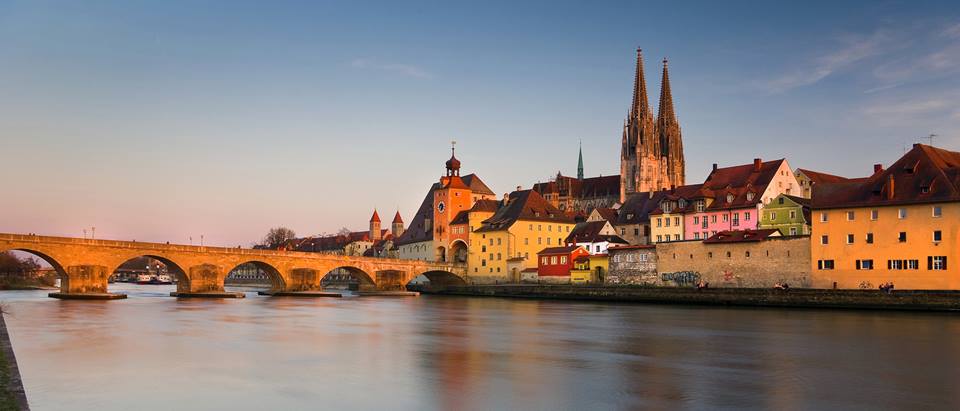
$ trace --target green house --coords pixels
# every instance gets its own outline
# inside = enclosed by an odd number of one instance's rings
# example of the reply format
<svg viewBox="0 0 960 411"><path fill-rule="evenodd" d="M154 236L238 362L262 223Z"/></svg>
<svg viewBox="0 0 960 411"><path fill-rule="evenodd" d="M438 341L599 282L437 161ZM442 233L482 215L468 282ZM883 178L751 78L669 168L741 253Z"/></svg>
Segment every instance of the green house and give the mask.
<svg viewBox="0 0 960 411"><path fill-rule="evenodd" d="M759 225L758 229L778 229L783 236L810 235L810 200L805 198L784 194L782 194L772 200L762 209Z"/></svg>

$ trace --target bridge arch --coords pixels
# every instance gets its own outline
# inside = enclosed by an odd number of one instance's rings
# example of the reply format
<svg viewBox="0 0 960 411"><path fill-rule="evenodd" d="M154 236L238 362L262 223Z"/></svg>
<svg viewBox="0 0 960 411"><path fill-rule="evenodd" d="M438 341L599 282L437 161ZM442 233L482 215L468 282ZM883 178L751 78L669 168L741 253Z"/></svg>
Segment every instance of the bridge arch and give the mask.
<svg viewBox="0 0 960 411"><path fill-rule="evenodd" d="M121 257L119 262L115 262L108 268L112 268L106 273L110 276L114 275L121 267L129 262L138 258L149 258L158 261L164 265L168 274L175 278L178 291L190 291L190 279L182 265L168 258L161 255L148 253L144 254L128 255Z"/></svg>
<svg viewBox="0 0 960 411"><path fill-rule="evenodd" d="M465 279L459 275L448 271L438 270L429 270L418 274L428 278L430 287L441 287L450 286L467 285ZM417 276L412 277L416 278Z"/></svg>
<svg viewBox="0 0 960 411"><path fill-rule="evenodd" d="M369 288L377 286L375 273L370 273L363 269L350 265L342 265L333 268L322 274L321 280L321 284L325 284L327 276L334 275L339 272L345 272L358 281L360 288Z"/></svg>
<svg viewBox="0 0 960 411"><path fill-rule="evenodd" d="M450 256L449 261L456 264L466 264L468 256L468 247L465 241L458 239L451 243L449 252Z"/></svg>
<svg viewBox="0 0 960 411"><path fill-rule="evenodd" d="M66 276L66 271L61 262L47 253L31 248L11 248L7 249L0 249L0 252L15 251L26 253L35 256L39 258L51 266L55 270L57 277L63 280Z"/></svg>
<svg viewBox="0 0 960 411"><path fill-rule="evenodd" d="M270 281L271 285L271 291L281 291L286 289L286 282L283 276L276 267L268 263L258 260L249 260L241 263L237 264L228 271L227 272L227 277L236 270L241 267L248 264L255 266L258 269L266 274Z"/></svg>

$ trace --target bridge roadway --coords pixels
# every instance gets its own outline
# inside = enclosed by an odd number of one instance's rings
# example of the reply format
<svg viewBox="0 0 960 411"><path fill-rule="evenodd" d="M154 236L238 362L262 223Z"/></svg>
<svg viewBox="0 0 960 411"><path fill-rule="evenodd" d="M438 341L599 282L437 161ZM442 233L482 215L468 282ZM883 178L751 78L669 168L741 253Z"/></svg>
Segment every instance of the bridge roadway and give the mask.
<svg viewBox="0 0 960 411"><path fill-rule="evenodd" d="M224 291L224 280L233 269L242 264L252 263L268 274L272 284L271 292L314 292L322 290L321 281L326 274L337 268L344 268L359 280L361 291L382 291L403 289L413 278L423 274L434 284L441 285L465 284L466 266L461 264L381 258L347 256L334 254L185 245L0 233L0 252L14 250L28 252L44 260L54 268L61 280L60 293L51 293L51 297L64 298L107 298L123 296L108 293L108 279L120 265L136 257L150 257L163 262L178 281L175 296L222 297L235 296Z"/></svg>

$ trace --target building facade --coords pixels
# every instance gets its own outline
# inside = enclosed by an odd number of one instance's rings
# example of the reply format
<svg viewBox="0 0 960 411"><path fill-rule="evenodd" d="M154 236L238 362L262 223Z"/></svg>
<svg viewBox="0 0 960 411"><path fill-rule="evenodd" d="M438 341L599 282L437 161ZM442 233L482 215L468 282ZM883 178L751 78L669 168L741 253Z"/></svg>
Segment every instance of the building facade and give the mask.
<svg viewBox="0 0 960 411"><path fill-rule="evenodd" d="M656 284L658 280L657 271L657 254L655 246L651 245L612 246L608 250L609 262L608 275L604 278L604 282L609 284L634 285Z"/></svg>
<svg viewBox="0 0 960 411"><path fill-rule="evenodd" d="M782 236L810 235L810 203L808 198L794 196L786 194L781 194L763 208L759 225L759 229L777 229Z"/></svg>
<svg viewBox="0 0 960 411"><path fill-rule="evenodd" d="M815 286L821 288L852 288L875 289L886 282L892 282L896 289L960 290L960 270L957 266L960 249L960 223L960 153L916 143L912 149L889 167L861 181L814 184L812 195L812 257L810 262Z"/></svg>
<svg viewBox="0 0 960 411"><path fill-rule="evenodd" d="M662 85L657 116L654 118L648 99L644 73L642 51L637 48L636 74L635 72L633 101L625 122L621 144L621 180L620 201L625 202L630 195L643 192L653 192L685 185L685 164L680 127L675 114L669 80L667 60L663 60Z"/></svg>
<svg viewBox="0 0 960 411"><path fill-rule="evenodd" d="M538 277L541 283L571 283L571 272L575 260L581 257L586 257L590 254L583 247L575 246L563 246L546 248L537 253L537 261Z"/></svg>

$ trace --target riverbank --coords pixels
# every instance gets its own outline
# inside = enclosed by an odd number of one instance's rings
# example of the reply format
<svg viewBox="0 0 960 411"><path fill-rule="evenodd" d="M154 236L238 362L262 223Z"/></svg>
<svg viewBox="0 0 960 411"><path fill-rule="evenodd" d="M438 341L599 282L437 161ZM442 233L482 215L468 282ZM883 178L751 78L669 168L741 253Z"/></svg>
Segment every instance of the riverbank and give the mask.
<svg viewBox="0 0 960 411"><path fill-rule="evenodd" d="M494 285L452 286L433 290L423 287L408 287L424 294L539 299L579 300L663 304L715 305L730 306L817 308L927 311L960 311L960 291L924 291L904 290L885 293L875 290L846 290L794 289L786 290L730 288L716 288L706 289L630 286L518 285Z"/></svg>
<svg viewBox="0 0 960 411"><path fill-rule="evenodd" d="M17 364L16 359L9 336L4 318L4 314L0 311L0 411L15 410L29 410L29 407Z"/></svg>

